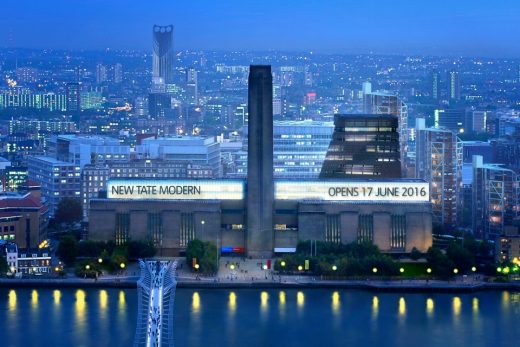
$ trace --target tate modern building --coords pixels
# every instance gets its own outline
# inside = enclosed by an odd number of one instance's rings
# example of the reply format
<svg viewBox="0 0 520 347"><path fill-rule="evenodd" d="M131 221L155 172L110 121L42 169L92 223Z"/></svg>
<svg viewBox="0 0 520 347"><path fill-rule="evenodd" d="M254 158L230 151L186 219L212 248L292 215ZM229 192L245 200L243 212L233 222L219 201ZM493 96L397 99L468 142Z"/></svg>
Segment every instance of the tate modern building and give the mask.
<svg viewBox="0 0 520 347"><path fill-rule="evenodd" d="M179 255L191 239L199 239L216 243L222 254L238 254L251 257L265 258L277 253L294 252L299 241L314 240L341 243L372 241L385 253L409 253L414 247L424 252L432 245L432 219L429 186L425 181L400 178L398 120L390 115L336 115L332 138L319 180L273 180L273 125L272 78L270 66L251 66L249 78L249 102L247 179L186 180L168 179L154 180L133 178L112 180L108 183L106 196L90 200L89 240L114 240L118 245L132 239L152 239L162 256Z"/></svg>

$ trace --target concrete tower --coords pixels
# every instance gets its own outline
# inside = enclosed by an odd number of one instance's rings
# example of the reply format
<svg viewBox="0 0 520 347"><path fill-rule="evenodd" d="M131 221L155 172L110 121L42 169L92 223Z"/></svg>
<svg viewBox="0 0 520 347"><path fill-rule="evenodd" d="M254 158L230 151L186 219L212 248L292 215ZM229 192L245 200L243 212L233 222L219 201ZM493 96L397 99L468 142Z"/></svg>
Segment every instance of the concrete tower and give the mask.
<svg viewBox="0 0 520 347"><path fill-rule="evenodd" d="M173 63L174 59L173 48L173 32L174 28L173 25L163 26L153 25L153 81L157 84L169 84L173 83Z"/></svg>
<svg viewBox="0 0 520 347"><path fill-rule="evenodd" d="M273 181L273 95L271 66L259 66L250 66L248 94L248 169L247 182L248 186L247 193L247 254L254 257L268 257L272 255L274 238L273 221L274 188Z"/></svg>

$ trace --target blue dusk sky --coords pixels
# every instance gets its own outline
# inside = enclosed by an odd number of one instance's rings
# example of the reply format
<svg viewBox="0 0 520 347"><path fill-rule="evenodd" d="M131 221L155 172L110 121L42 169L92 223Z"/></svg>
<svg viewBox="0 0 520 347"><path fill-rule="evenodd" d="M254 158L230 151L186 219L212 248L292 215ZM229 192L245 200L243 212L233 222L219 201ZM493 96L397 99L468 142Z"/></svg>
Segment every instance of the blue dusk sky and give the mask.
<svg viewBox="0 0 520 347"><path fill-rule="evenodd" d="M212 50L265 50L312 51L330 53L369 53L456 55L479 55L495 57L520 57L520 0L357 0L109 0L0 0L0 47L84 49L129 49L150 50L152 24L175 24L175 49Z"/></svg>

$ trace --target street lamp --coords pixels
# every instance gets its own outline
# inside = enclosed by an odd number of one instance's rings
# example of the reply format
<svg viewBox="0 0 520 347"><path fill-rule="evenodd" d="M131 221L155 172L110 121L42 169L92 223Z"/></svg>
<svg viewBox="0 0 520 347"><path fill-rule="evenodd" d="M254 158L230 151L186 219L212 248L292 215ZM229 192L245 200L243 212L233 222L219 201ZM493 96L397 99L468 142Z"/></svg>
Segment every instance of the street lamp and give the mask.
<svg viewBox="0 0 520 347"><path fill-rule="evenodd" d="M432 273L432 269L431 268L427 268L427 273L430 274Z"/></svg>
<svg viewBox="0 0 520 347"><path fill-rule="evenodd" d="M456 268L453 269L454 274L458 274L459 270Z"/></svg>
<svg viewBox="0 0 520 347"><path fill-rule="evenodd" d="M121 269L124 269L126 265L123 263L121 263L120 266Z"/></svg>
<svg viewBox="0 0 520 347"><path fill-rule="evenodd" d="M375 267L372 269L373 273L377 273L378 269Z"/></svg>
<svg viewBox="0 0 520 347"><path fill-rule="evenodd" d="M471 269L472 272L476 272L477 270L477 269L474 265Z"/></svg>
<svg viewBox="0 0 520 347"><path fill-rule="evenodd" d="M103 259L102 258L98 258L98 263L100 263L100 265L103 261Z"/></svg>
<svg viewBox="0 0 520 347"><path fill-rule="evenodd" d="M281 261L280 265L283 267L287 266L286 265L286 262L285 261Z"/></svg>
<svg viewBox="0 0 520 347"><path fill-rule="evenodd" d="M502 272L502 268L501 267L497 267L497 272L501 273Z"/></svg>
<svg viewBox="0 0 520 347"><path fill-rule="evenodd" d="M336 271L337 270L337 266L335 265L333 265L332 268L333 271Z"/></svg>
<svg viewBox="0 0 520 347"><path fill-rule="evenodd" d="M195 264L194 268L197 270L201 267L200 266L199 264Z"/></svg>
<svg viewBox="0 0 520 347"><path fill-rule="evenodd" d="M266 264L265 263L262 267L263 270L267 270L268 268Z"/></svg>
<svg viewBox="0 0 520 347"><path fill-rule="evenodd" d="M230 267L231 270L234 270L235 269L235 265L233 264L231 264Z"/></svg>
<svg viewBox="0 0 520 347"><path fill-rule="evenodd" d="M401 267L399 271L401 272L399 273L404 273L405 269L404 271L404 268Z"/></svg>
<svg viewBox="0 0 520 347"><path fill-rule="evenodd" d="M90 265L87 264L85 267L86 270L90 270Z"/></svg>
<svg viewBox="0 0 520 347"><path fill-rule="evenodd" d="M299 271L302 271L303 270L303 266L301 265L299 265L298 268Z"/></svg>

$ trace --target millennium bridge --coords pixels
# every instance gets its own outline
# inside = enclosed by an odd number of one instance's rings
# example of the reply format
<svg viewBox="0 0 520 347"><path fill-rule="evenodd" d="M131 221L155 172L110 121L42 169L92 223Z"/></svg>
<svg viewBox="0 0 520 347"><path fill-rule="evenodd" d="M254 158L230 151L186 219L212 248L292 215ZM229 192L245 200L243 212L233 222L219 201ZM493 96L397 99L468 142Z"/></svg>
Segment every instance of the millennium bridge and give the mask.
<svg viewBox="0 0 520 347"><path fill-rule="evenodd" d="M173 313L173 309L176 285L175 275L177 262L173 261L156 260L146 261L140 260L141 276L138 282L138 308L137 323L134 347L171 347L174 345L173 322L174 318Z"/></svg>

